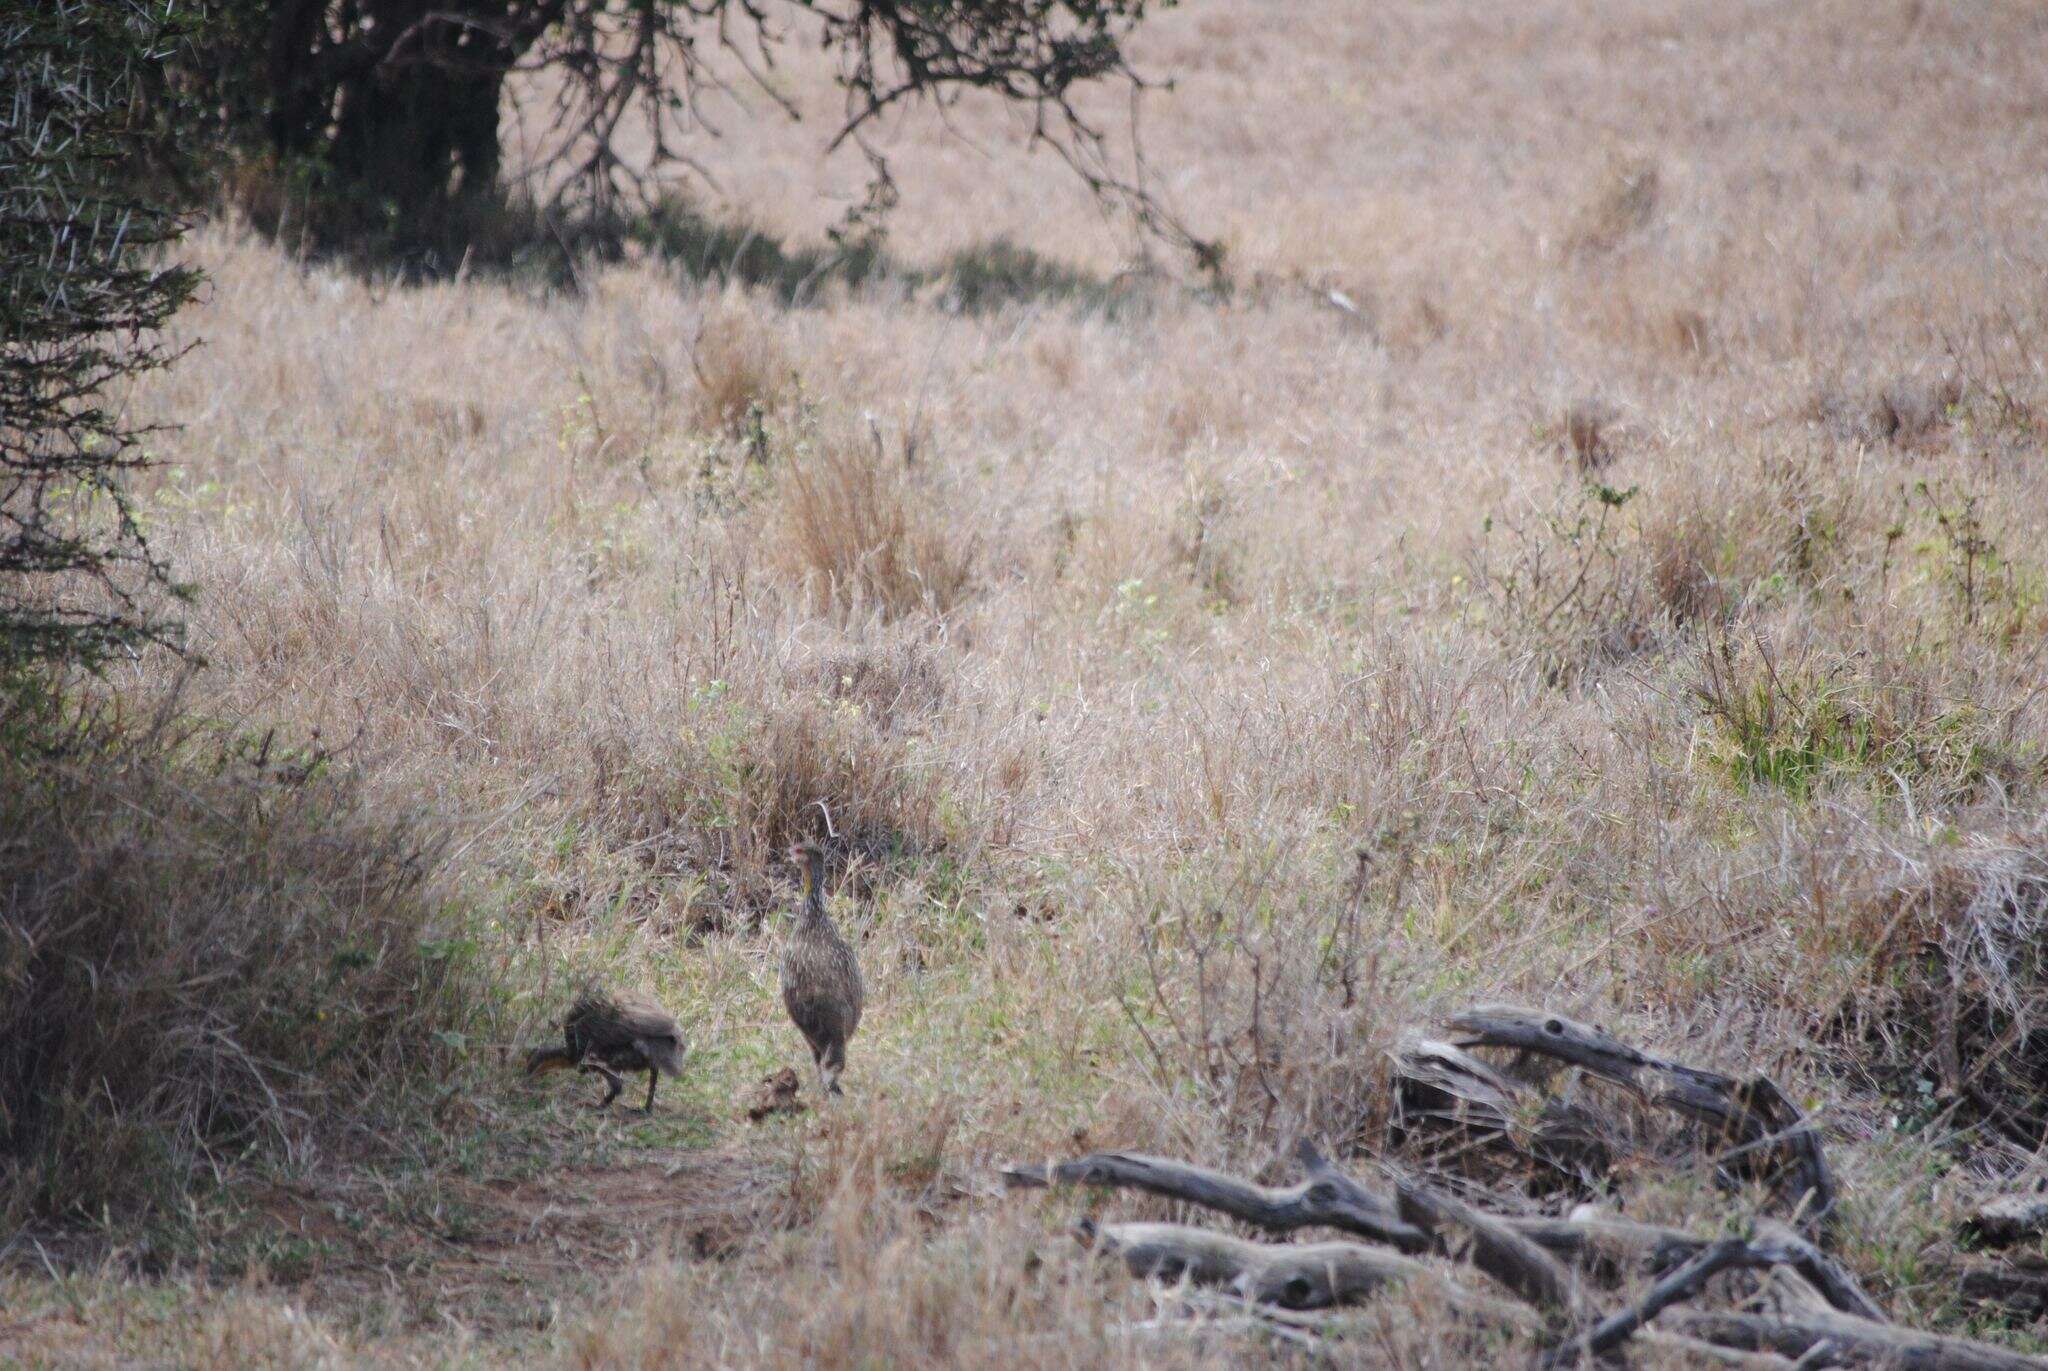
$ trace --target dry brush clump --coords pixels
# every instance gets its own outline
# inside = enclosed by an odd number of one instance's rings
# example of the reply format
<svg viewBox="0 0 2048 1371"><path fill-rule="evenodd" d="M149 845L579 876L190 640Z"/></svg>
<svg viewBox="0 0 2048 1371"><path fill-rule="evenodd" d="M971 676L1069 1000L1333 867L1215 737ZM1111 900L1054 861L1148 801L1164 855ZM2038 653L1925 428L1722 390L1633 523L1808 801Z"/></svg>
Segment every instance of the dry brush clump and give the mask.
<svg viewBox="0 0 2048 1371"><path fill-rule="evenodd" d="M168 1214L203 1175L254 1146L291 1154L310 1137L343 1129L378 1093L398 1088L447 1058L443 1035L463 1025L461 941L446 927L435 875L442 850L437 830L370 802L317 738L305 743L186 722L171 699L152 717L129 719L113 706L59 704L23 686L0 721L9 741L0 782L0 972L6 986L0 1030L0 1159L9 1222Z"/></svg>
<svg viewBox="0 0 2048 1371"><path fill-rule="evenodd" d="M1509 654L1529 661L1547 682L1565 685L1601 668L1652 652L1721 602L1706 554L1712 540L1698 516L1651 526L1632 508L1644 495L1638 487L1619 488L1596 480L1558 490L1548 505L1520 515L1489 516L1468 566L1485 625Z"/></svg>
<svg viewBox="0 0 2048 1371"><path fill-rule="evenodd" d="M1867 854L1864 879L1842 899L1842 917L1864 928L1865 981L1828 1024L1854 1063L1915 1115L1917 1123L1957 1128L1980 1126L2022 1148L2032 1148L2048 1128L2048 966L2042 962L2043 935L2048 932L2048 848L2039 825L2014 814L1979 816L1971 830L1928 845L1893 842Z"/></svg>
<svg viewBox="0 0 2048 1371"><path fill-rule="evenodd" d="M622 719L589 739L590 783L573 810L606 847L631 856L646 878L659 882L681 876L716 882L720 899L754 912L776 896L780 854L793 842L815 838L839 861L858 861L867 881L883 868L919 861L944 849L961 820L947 807L951 770L924 739L946 697L936 654L912 641L824 655L815 661L729 660L727 675L698 681L651 720ZM716 925L731 922L729 911L695 916Z"/></svg>
<svg viewBox="0 0 2048 1371"><path fill-rule="evenodd" d="M1615 253L1635 234L1650 226L1658 209L1663 189L1661 169L1654 157L1616 155L1583 191L1581 200L1562 238L1567 252L1578 256L1597 257Z"/></svg>
<svg viewBox="0 0 2048 1371"><path fill-rule="evenodd" d="M706 311L686 352L695 385L687 414L692 427L715 434L739 435L749 421L759 424L762 416L775 412L796 390L796 371L780 339L760 316L762 305L735 286Z"/></svg>
<svg viewBox="0 0 2048 1371"><path fill-rule="evenodd" d="M800 437L782 459L770 520L779 563L814 604L852 616L871 611L892 619L916 612L941 616L961 604L975 589L976 542L972 531L910 467L909 454L890 455L876 430L867 442L846 432L827 431Z"/></svg>

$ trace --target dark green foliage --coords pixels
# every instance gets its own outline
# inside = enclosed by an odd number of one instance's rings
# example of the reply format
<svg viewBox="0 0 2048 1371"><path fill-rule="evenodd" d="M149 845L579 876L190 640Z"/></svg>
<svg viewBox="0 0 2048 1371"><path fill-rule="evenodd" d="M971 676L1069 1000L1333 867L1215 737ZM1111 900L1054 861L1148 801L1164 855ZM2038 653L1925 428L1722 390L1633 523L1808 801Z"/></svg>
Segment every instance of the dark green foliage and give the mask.
<svg viewBox="0 0 2048 1371"><path fill-rule="evenodd" d="M626 226L625 235L674 265L692 279L740 283L769 290L788 304L807 304L825 284L838 280L854 287L883 274L904 274L884 257L878 239L871 235L845 239L824 249L791 248L774 236L755 229L708 219L679 199L667 196Z"/></svg>
<svg viewBox="0 0 2048 1371"><path fill-rule="evenodd" d="M946 260L939 273L945 284L946 296L956 309L971 314L987 312L1008 304L1038 301L1076 302L1091 306L1105 306L1112 298L1107 287L1098 280L1039 255L1001 236L987 243L957 251Z"/></svg>
<svg viewBox="0 0 2048 1371"><path fill-rule="evenodd" d="M109 654L175 635L159 611L168 569L151 551L124 492L127 479L148 461L140 430L119 413L121 383L168 362L177 350L156 333L197 287L196 273L166 261L162 250L183 232L179 218L138 198L126 180L151 131L142 75L172 52L181 36L171 0L0 0L0 667L50 659L101 663Z"/></svg>
<svg viewBox="0 0 2048 1371"><path fill-rule="evenodd" d="M969 314L989 312L1011 304L1052 303L1083 309L1113 311L1140 297L1135 291L1118 291L1105 281L1030 251L1002 237L951 253L934 271L921 271L889 258L876 234L845 235L823 248L793 248L772 235L747 226L709 219L678 198L668 197L623 224L616 237L630 239L693 279L740 283L769 291L790 305L809 305L834 281L853 287L885 279L913 292L936 280L947 307Z"/></svg>
<svg viewBox="0 0 2048 1371"><path fill-rule="evenodd" d="M514 71L549 71L554 102L528 129L533 141L519 191L532 207L512 214L566 243L572 225L616 223L625 197L653 204L658 172L691 162L690 143L713 130L696 108L699 91L722 89L744 70L758 93L796 117L764 67L784 44L813 34L836 55L846 114L833 142L855 141L874 168L870 192L834 237L844 246L869 239L896 196L885 158L863 140L871 120L914 99L942 103L971 90L988 91L1031 110L1031 138L1050 146L1095 191L1145 227L1211 262L1218 250L1195 241L1149 192L1134 138L1121 152L1072 103L1079 88L1112 79L1143 88L1122 43L1156 0L771 0L223 0L215 0L202 42L175 82L199 122L189 140L231 158L240 170L230 181L260 224L336 248L375 239L425 269L444 268L504 227L499 128L506 81ZM622 150L624 131L637 135L631 157Z"/></svg>

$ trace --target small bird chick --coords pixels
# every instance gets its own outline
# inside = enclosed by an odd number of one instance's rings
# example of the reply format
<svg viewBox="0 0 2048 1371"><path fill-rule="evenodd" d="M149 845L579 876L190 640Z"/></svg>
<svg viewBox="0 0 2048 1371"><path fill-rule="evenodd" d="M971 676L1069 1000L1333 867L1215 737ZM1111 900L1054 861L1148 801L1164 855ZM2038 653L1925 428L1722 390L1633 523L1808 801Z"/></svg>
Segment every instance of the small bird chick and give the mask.
<svg viewBox="0 0 2048 1371"><path fill-rule="evenodd" d="M827 913L824 900L824 853L817 843L807 842L793 846L788 853L803 874L804 902L786 944L781 966L781 984L785 1008L808 1044L817 1067L822 1091L842 1095L839 1079L845 1065L846 1045L859 1026L865 990L856 956Z"/></svg>
<svg viewBox="0 0 2048 1371"><path fill-rule="evenodd" d="M662 1071L678 1076L683 1070L683 1045L677 1021L653 1001L636 997L615 997L593 990L581 993L563 1023L564 1046L536 1048L529 1054L525 1070L529 1076L552 1070L571 1068L604 1076L610 1088L605 1098L591 1107L605 1110L619 1097L624 1083L619 1072L645 1070L648 1074L647 1099L639 1112L651 1115L657 1086Z"/></svg>

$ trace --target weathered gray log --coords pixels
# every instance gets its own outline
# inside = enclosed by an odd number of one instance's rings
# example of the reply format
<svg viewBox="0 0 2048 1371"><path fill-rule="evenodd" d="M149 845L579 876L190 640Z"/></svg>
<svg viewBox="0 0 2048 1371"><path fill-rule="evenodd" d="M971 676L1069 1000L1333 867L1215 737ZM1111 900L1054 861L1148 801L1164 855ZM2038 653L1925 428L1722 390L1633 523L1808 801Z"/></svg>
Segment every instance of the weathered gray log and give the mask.
<svg viewBox="0 0 2048 1371"><path fill-rule="evenodd" d="M1323 1225L1385 1244L1411 1255L1443 1247L1447 1225L1473 1236L1475 1264L1509 1288L1545 1310L1568 1306L1570 1277L1542 1259L1545 1252L1591 1270L1603 1262L1618 1271L1637 1264L1661 1272L1697 1255L1709 1241L1677 1230L1599 1214L1559 1218L1484 1215L1456 1201L1458 1212L1428 1219L1448 1198L1435 1191L1411 1190L1401 1201L1417 1211L1406 1213L1340 1170L1304 1140L1293 1153L1309 1179L1292 1187L1266 1187L1226 1173L1144 1154L1103 1153L1042 1165L1003 1168L1004 1181L1013 1188L1039 1188L1057 1183L1135 1189L1217 1210L1276 1233ZM1801 1273L1838 1310L1880 1322L1886 1316L1847 1273L1791 1228L1766 1223L1753 1243L1761 1264L1783 1264Z"/></svg>
<svg viewBox="0 0 2048 1371"><path fill-rule="evenodd" d="M1580 1213L1567 1218L1510 1217L1500 1220L1554 1255L1589 1269L1642 1265L1654 1271L1666 1271L1694 1257L1711 1241L1679 1230L1599 1213ZM1766 1221L1749 1245L1759 1255L1757 1265L1782 1265L1803 1275L1834 1309L1882 1323L1888 1317L1848 1272L1790 1226Z"/></svg>
<svg viewBox="0 0 2048 1371"><path fill-rule="evenodd" d="M1551 1355L1550 1366L1573 1366L1581 1356L1602 1359L1645 1328L1660 1312L1677 1302L1697 1297L1714 1276L1731 1269L1770 1269L1781 1298L1796 1303L1798 1313L1817 1311L1825 1316L1837 1312L1833 1300L1845 1297L1843 1289L1825 1290L1798 1272L1798 1265L1819 1262L1829 1280L1848 1281L1847 1296L1867 1304L1868 1300L1847 1276L1817 1254L1804 1239L1782 1226L1774 1226L1756 1243L1731 1238L1715 1241L1655 1282L1633 1306L1614 1314ZM1803 1362L1821 1347L1818 1343L1801 1355ZM1873 1319L1870 1326L1883 1326Z"/></svg>
<svg viewBox="0 0 2048 1371"><path fill-rule="evenodd" d="M1396 1102L1408 1114L1450 1122L1471 1129L1506 1132L1513 1127L1529 1088L1510 1079L1487 1063L1451 1043L1410 1034L1404 1036L1391 1054L1404 1097Z"/></svg>
<svg viewBox="0 0 2048 1371"><path fill-rule="evenodd" d="M1569 1217L1517 1216L1502 1220L1555 1256L1602 1279L1616 1278L1638 1266L1657 1273L1675 1267L1705 1247L1709 1240L1679 1230L1631 1220L1583 1206Z"/></svg>
<svg viewBox="0 0 2048 1371"><path fill-rule="evenodd" d="M1446 1230L1457 1230L1469 1238L1471 1262L1490 1277L1546 1314L1568 1315L1574 1302L1571 1277L1544 1249L1497 1218L1483 1214L1455 1198L1408 1179L1396 1185L1400 1217L1448 1243Z"/></svg>
<svg viewBox="0 0 2048 1371"><path fill-rule="evenodd" d="M1249 1300L1292 1310L1325 1309L1360 1301L1388 1285L1428 1274L1431 1268L1415 1258L1343 1241L1302 1244L1263 1244L1207 1229L1167 1223L1126 1223L1099 1225L1083 1219L1075 1228L1082 1244L1120 1258L1133 1276L1228 1289Z"/></svg>
<svg viewBox="0 0 2048 1371"><path fill-rule="evenodd" d="M1456 1045L1410 1033L1390 1053L1394 1078L1395 1125L1406 1130L1419 1131L1424 1124L1441 1124L1478 1137L1498 1136L1524 1155L1581 1182L1592 1183L1609 1172L1612 1154L1596 1120L1575 1106L1549 1098Z"/></svg>
<svg viewBox="0 0 2048 1371"><path fill-rule="evenodd" d="M1833 1310L1877 1323L1888 1322L1888 1317L1849 1272L1823 1253L1803 1235L1788 1225L1766 1221L1761 1223L1749 1244L1766 1263L1795 1272L1805 1280Z"/></svg>
<svg viewBox="0 0 2048 1371"><path fill-rule="evenodd" d="M1832 1343L1833 1364L1880 1365L1900 1371L2042 1371L2048 1362L1982 1342L1878 1323L1825 1309L1768 1314L1691 1311L1672 1314L1669 1326L1683 1335L1719 1345L1800 1358L1821 1343Z"/></svg>
<svg viewBox="0 0 2048 1371"><path fill-rule="evenodd" d="M1510 1006L1478 1006L1448 1018L1448 1026L1464 1035L1455 1047L1507 1047L1559 1060L1631 1091L1646 1102L1674 1110L1708 1126L1731 1144L1722 1159L1751 1174L1761 1174L1766 1155L1780 1158L1780 1186L1802 1227L1814 1232L1833 1212L1837 1193L1815 1129L1774 1083L1761 1076L1747 1081L1653 1056L1617 1039L1598 1028L1552 1014Z"/></svg>
<svg viewBox="0 0 2048 1371"><path fill-rule="evenodd" d="M1428 1235L1396 1215L1393 1204L1345 1178L1333 1179L1334 1173L1314 1176L1295 1186L1274 1189L1210 1169L1137 1153L1097 1153L1070 1161L1003 1168L1004 1181L1012 1187L1041 1187L1052 1183L1091 1185L1136 1189L1214 1209L1276 1233L1319 1225L1353 1233L1412 1254L1430 1247Z"/></svg>
<svg viewBox="0 0 2048 1371"><path fill-rule="evenodd" d="M2004 1247L2039 1238L2048 1230L2048 1195L2010 1195L1995 1198L1978 1207L1961 1225L1962 1235L1989 1247Z"/></svg>

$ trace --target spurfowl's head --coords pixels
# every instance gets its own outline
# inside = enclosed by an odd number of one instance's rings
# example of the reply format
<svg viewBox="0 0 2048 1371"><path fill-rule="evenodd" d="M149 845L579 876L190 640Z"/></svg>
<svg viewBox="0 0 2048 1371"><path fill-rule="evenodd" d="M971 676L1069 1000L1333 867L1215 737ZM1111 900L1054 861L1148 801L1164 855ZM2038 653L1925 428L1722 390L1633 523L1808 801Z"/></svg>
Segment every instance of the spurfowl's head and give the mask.
<svg viewBox="0 0 2048 1371"><path fill-rule="evenodd" d="M825 858L823 847L815 841L803 841L791 845L787 851L788 858L800 870L807 894L815 889L822 889Z"/></svg>
<svg viewBox="0 0 2048 1371"><path fill-rule="evenodd" d="M672 1030L660 1036L643 1040L643 1049L654 1067L669 1075L682 1075L686 1046L682 1041L678 1030Z"/></svg>

